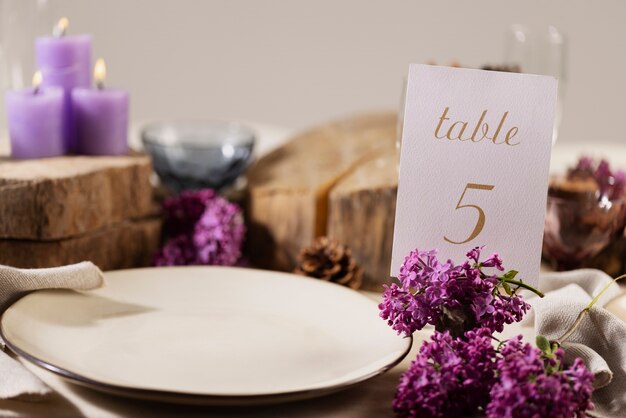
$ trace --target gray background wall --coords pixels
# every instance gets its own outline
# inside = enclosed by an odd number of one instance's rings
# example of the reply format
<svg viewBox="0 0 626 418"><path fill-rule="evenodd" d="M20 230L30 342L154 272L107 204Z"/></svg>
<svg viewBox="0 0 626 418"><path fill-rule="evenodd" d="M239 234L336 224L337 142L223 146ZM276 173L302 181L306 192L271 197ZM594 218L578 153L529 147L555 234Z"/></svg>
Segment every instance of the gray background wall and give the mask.
<svg viewBox="0 0 626 418"><path fill-rule="evenodd" d="M433 61L445 64L454 60L468 66L501 61L504 53L504 36L511 23L527 23L537 28L553 24L568 36L569 49L565 110L560 137L561 141L624 141L626 134L623 123L626 112L626 0L476 0L470 1L270 0L73 0L47 0L50 15L69 15L72 33L88 32L94 34L96 54L107 59L109 84L130 89L133 119L194 118L239 118L294 128L302 128L339 116L362 110L398 107L403 81L409 63ZM16 0L41 2L46 0Z"/></svg>

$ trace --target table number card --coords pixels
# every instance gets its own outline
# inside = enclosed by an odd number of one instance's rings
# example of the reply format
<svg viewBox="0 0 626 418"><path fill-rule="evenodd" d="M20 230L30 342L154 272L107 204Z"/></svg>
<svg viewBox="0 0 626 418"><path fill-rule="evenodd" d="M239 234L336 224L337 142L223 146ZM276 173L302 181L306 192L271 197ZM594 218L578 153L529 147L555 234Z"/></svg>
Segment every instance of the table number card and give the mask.
<svg viewBox="0 0 626 418"><path fill-rule="evenodd" d="M391 274L396 277L405 256L414 248L425 249L437 248L441 259L450 258L458 263L465 259L465 253L474 246L485 245L485 253L499 252L505 263L505 268L518 270L520 278L529 283L536 283L539 270L547 191L547 187L557 83L553 77L411 64L409 75L405 108Z"/></svg>

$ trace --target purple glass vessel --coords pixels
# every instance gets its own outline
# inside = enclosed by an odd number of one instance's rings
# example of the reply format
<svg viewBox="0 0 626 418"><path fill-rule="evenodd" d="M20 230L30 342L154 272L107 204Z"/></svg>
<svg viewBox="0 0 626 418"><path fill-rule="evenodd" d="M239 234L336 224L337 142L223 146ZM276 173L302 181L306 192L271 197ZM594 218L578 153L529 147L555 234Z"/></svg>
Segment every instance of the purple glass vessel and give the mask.
<svg viewBox="0 0 626 418"><path fill-rule="evenodd" d="M76 143L70 93L72 89L79 87L89 87L91 83L91 36L85 35L75 36L41 37L36 40L36 62L43 76L42 86L53 86L63 88L65 92L64 99L64 106L63 123L66 153L76 153Z"/></svg>
<svg viewBox="0 0 626 418"><path fill-rule="evenodd" d="M7 92L5 96L7 119L13 159L25 159L42 158L63 155L65 150L63 130L64 92L61 88L50 87L37 89L31 88Z"/></svg>
<svg viewBox="0 0 626 418"><path fill-rule="evenodd" d="M111 89L97 89L75 88L71 94L76 129L77 147L77 153L85 155L124 155L128 153L127 131L128 127L128 107L129 97L126 91Z"/></svg>
<svg viewBox="0 0 626 418"><path fill-rule="evenodd" d="M543 247L543 256L550 262L555 270L560 271L583 268L588 261L599 253L623 234L626 221L626 199L606 200L599 201L593 197L588 200L549 195L547 201L547 211L545 219Z"/></svg>

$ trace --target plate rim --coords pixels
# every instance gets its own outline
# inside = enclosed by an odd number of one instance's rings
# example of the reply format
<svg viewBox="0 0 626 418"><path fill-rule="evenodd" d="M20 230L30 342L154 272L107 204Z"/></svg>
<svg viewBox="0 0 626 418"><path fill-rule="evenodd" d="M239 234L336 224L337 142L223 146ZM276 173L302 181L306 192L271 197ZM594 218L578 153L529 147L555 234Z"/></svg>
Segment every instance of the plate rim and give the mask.
<svg viewBox="0 0 626 418"><path fill-rule="evenodd" d="M261 394L222 394L196 393L180 391L153 389L122 385L99 381L64 368L42 359L20 348L7 337L5 330L4 312L0 320L0 336L10 350L18 356L43 369L74 383L100 391L129 398L184 404L211 405L220 406L253 406L308 399L333 393L347 389L383 374L396 366L404 360L411 350L414 340L413 335L401 338L408 342L403 352L392 361L377 369L357 377L333 385L307 389ZM142 270L155 270L154 266L142 268L111 271L111 273ZM291 275L285 272L273 272L268 270L240 268L238 270L249 270L286 275ZM376 302L354 289L355 294L374 303ZM344 288L344 286L324 281L323 283L333 285ZM214 266L192 266L209 269ZM36 292L30 292L22 297L26 297ZM13 303L19 302L20 298ZM168 267L174 269L178 267Z"/></svg>

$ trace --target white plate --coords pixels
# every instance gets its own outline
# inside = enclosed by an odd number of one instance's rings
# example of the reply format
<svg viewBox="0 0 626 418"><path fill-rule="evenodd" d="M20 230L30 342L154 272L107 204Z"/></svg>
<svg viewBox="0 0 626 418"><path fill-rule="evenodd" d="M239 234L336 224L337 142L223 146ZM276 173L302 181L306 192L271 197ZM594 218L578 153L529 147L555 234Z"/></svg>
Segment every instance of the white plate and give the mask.
<svg viewBox="0 0 626 418"><path fill-rule="evenodd" d="M6 311L1 322L2 335L10 348L29 361L81 384L120 395L176 402L215 404L257 404L312 397L342 389L382 373L400 362L410 349L412 340L399 337L379 318L376 302L352 290L326 282L288 274L248 269L209 267L175 267L169 268L124 270L105 274L107 284L104 288L84 293L54 290L39 291L23 298Z"/></svg>

